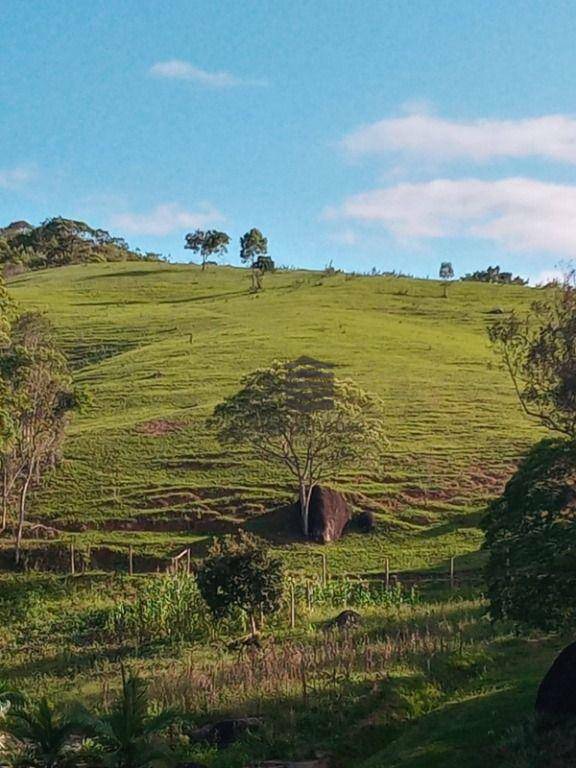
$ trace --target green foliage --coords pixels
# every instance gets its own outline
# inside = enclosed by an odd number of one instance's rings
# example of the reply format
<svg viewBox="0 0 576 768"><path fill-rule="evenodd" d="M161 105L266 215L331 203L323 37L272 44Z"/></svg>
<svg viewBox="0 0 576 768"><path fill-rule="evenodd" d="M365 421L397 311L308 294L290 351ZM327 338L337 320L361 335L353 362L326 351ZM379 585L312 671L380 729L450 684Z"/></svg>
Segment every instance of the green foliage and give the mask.
<svg viewBox="0 0 576 768"><path fill-rule="evenodd" d="M109 713L100 715L84 712L79 721L85 731L93 736L103 748L103 765L107 768L152 768L160 759L165 765L171 753L167 746L159 741L157 737L165 731L176 720L173 712L165 710L156 715L150 714L150 705L147 683L136 674L126 675L122 669L122 692Z"/></svg>
<svg viewBox="0 0 576 768"><path fill-rule="evenodd" d="M4 729L15 743L14 750L15 764L32 768L62 768L69 765L70 750L69 745L70 738L76 729L76 722L64 714L56 712L46 698L42 698L38 703L11 707L5 720Z"/></svg>
<svg viewBox="0 0 576 768"><path fill-rule="evenodd" d="M51 325L45 317L36 313L28 313L19 316L12 326L10 342L6 345L0 358L0 388L3 394L3 406L9 433L3 444L0 454L2 517L2 530L6 527L9 514L13 507L17 517L16 562L19 561L20 547L27 509L28 494L34 483L38 484L43 474L57 463L70 411L79 407L82 397L73 386L66 359L54 343Z"/></svg>
<svg viewBox="0 0 576 768"><path fill-rule="evenodd" d="M483 522L489 556L486 573L491 616L495 619L510 619L518 624L549 630L574 626L576 622L576 608L574 601L576 586L576 520L574 502L576 498L576 445L571 441L545 440L535 446L523 461L499 498L492 503Z"/></svg>
<svg viewBox="0 0 576 768"><path fill-rule="evenodd" d="M283 591L283 569L281 561L272 555L264 541L250 534L241 531L233 536L226 536L213 543L197 574L198 587L204 599L216 618L228 616L235 609L244 610L250 619L253 631L255 631L260 614L270 614L276 612L281 606Z"/></svg>
<svg viewBox="0 0 576 768"><path fill-rule="evenodd" d="M511 272L502 271L499 266L490 266L485 270L479 270L465 275L462 279L464 281L473 281L498 284L503 285L526 285L528 281L518 276L514 276Z"/></svg>
<svg viewBox="0 0 576 768"><path fill-rule="evenodd" d="M440 279L445 280L452 280L454 277L454 270L451 262L442 262L439 271L439 275Z"/></svg>
<svg viewBox="0 0 576 768"><path fill-rule="evenodd" d="M500 353L511 376L522 407L528 415L537 418L545 427L576 439L576 283L572 274L563 285L555 288L548 300L533 303L530 311L524 319L514 314L495 322L489 329L490 339Z"/></svg>
<svg viewBox="0 0 576 768"><path fill-rule="evenodd" d="M257 259L266 257L268 253L268 242L260 230L253 228L244 234L240 239L240 258L243 263L248 265L254 268Z"/></svg>
<svg viewBox="0 0 576 768"><path fill-rule="evenodd" d="M296 584L296 598L302 602L308 602L312 606L327 606L338 608L346 606L351 607L372 607L376 606L391 609L403 606L413 606L417 604L419 597L415 587L408 589L400 583L393 584L387 589L384 580L366 580L345 578L329 579L325 585L319 580L306 585Z"/></svg>
<svg viewBox="0 0 576 768"><path fill-rule="evenodd" d="M85 263L98 262L111 262L148 260L158 260L158 255L149 253L145 254L131 250L123 239L111 235L105 230L92 228L84 222L57 217L45 220L39 227L33 227L23 222L21 227L16 223L0 231L0 263L10 266L19 265L25 269L39 269Z"/></svg>
<svg viewBox="0 0 576 768"><path fill-rule="evenodd" d="M219 258L225 254L231 238L224 232L213 230L203 231L198 229L192 233L187 234L185 240L185 248L200 254L202 262L202 269L204 269L207 261L211 258Z"/></svg>
<svg viewBox="0 0 576 768"><path fill-rule="evenodd" d="M139 583L135 600L120 602L113 610L108 618L107 629L113 636L123 642L130 640L140 645L157 642L198 641L207 639L213 626L207 607L199 592L195 579L187 575L177 575L173 577L162 576L149 576Z"/></svg>

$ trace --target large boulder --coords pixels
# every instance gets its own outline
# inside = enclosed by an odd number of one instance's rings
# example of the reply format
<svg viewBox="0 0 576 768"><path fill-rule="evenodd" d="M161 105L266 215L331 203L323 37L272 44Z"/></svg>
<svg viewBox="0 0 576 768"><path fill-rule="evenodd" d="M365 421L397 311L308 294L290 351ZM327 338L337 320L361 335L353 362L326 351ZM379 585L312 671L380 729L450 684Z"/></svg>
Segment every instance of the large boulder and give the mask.
<svg viewBox="0 0 576 768"><path fill-rule="evenodd" d="M555 722L576 718L576 641L566 647L555 660L542 681L539 687L536 700L536 712L544 721Z"/></svg>
<svg viewBox="0 0 576 768"><path fill-rule="evenodd" d="M340 539L347 524L351 518L351 512L344 496L333 489L316 484L312 490L309 511L309 539L325 544Z"/></svg>

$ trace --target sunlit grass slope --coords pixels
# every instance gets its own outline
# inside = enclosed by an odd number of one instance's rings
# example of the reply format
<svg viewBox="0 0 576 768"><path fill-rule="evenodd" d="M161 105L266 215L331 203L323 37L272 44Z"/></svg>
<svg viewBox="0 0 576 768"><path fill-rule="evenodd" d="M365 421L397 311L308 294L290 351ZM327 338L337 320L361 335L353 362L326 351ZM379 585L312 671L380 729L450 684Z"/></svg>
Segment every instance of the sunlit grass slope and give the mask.
<svg viewBox="0 0 576 768"><path fill-rule="evenodd" d="M476 524L485 500L499 490L514 460L539 433L521 414L505 372L500 369L486 339L486 326L502 311L526 308L535 295L529 288L454 283L444 299L438 282L386 277L326 276L313 272L281 271L266 277L265 291L252 296L246 270L218 267L202 271L195 266L127 263L68 267L24 275L10 282L11 292L24 308L45 311L55 324L60 341L73 362L77 380L91 391L93 406L70 426L64 462L34 501L33 514L94 543L113 545L133 543L155 553L171 552L192 541L200 548L207 535L241 524L275 538L293 565L316 567L311 547L288 543L287 519L276 510L292 498L291 480L281 472L252 460L243 450L222 451L207 430L204 421L217 401L237 388L243 374L274 359L308 355L336 364L338 375L350 377L385 400L389 443L385 462L376 471L361 466L337 479L337 485L353 494L355 506L375 509L379 523L377 535L366 537L351 533L328 551L333 571L381 570L386 555L394 569L444 567L451 554L461 555L458 566L473 565L481 536Z"/></svg>

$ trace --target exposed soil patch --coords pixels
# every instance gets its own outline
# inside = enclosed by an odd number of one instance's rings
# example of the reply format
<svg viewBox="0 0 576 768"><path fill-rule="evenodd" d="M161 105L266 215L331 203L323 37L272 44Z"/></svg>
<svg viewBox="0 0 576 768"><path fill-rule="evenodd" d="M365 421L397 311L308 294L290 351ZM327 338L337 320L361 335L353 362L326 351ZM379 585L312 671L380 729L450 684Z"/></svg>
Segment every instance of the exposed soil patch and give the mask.
<svg viewBox="0 0 576 768"><path fill-rule="evenodd" d="M163 418L160 418L140 423L134 429L139 433L149 436L158 437L179 432L186 426L185 422L179 420Z"/></svg>

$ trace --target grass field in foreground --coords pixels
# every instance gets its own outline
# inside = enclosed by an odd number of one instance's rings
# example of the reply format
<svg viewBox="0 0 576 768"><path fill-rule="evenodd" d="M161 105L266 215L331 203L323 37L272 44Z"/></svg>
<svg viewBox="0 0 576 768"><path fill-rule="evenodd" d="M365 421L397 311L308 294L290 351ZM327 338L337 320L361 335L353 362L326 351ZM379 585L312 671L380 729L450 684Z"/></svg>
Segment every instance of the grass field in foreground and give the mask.
<svg viewBox="0 0 576 768"><path fill-rule="evenodd" d="M335 363L338 375L350 377L385 400L390 444L384 464L375 472L360 466L336 479L336 486L352 493L355 506L375 509L379 531L369 538L351 534L328 550L331 572L382 570L385 555L395 569L444 568L450 555L458 555L457 567L473 566L481 536L476 524L486 501L500 489L518 455L540 434L521 414L508 379L489 347L484 329L502 311L525 309L536 295L530 288L453 283L444 299L439 282L388 277L325 276L315 272L281 271L266 277L264 292L250 295L247 270L221 267L201 271L196 266L128 263L75 266L25 274L9 282L10 292L23 308L47 312L74 366L77 381L90 389L94 405L71 425L63 463L33 501L32 516L74 533L78 540L117 548L133 542L141 550L167 555L190 543L200 553L207 536L243 525L273 538L294 567L318 569L314 546L290 543L289 525L280 509L294 498L291 479L278 470L256 462L242 450L222 451L204 425L214 405L238 387L242 375L274 359L307 355Z"/></svg>

